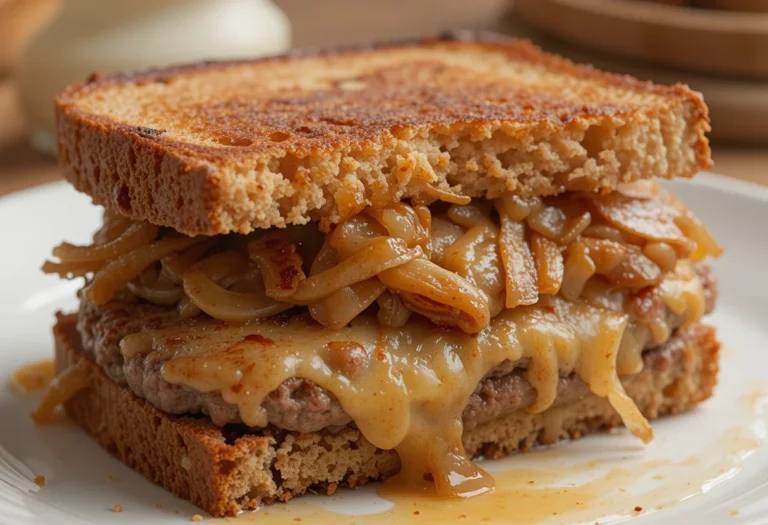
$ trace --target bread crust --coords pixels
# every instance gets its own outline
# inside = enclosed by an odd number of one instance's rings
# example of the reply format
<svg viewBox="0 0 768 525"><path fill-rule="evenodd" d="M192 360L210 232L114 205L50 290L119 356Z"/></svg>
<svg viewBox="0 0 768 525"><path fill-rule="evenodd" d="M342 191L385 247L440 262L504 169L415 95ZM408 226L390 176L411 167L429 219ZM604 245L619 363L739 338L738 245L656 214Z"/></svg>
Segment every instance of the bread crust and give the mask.
<svg viewBox="0 0 768 525"><path fill-rule="evenodd" d="M217 516L224 516L300 495L310 488L331 494L339 487L353 487L392 475L400 468L396 452L376 449L354 427L304 434L267 429L259 435L246 433L242 428L216 427L205 417L179 417L165 414L110 380L101 369L82 354L76 324L76 315L59 315L54 331L57 369L62 370L81 362L88 375L88 386L65 404L67 414L95 438L107 451L151 480ZM651 419L687 410L711 395L717 378L719 345L712 328L704 325L694 325L678 332L681 349L669 357L669 364L652 374L647 370L621 381L645 416ZM465 447L471 455L495 458L530 449L537 444L550 444L562 439L575 439L587 434L621 425L621 420L606 400L589 395L576 403L551 408L537 415L519 411L481 425L465 433Z"/></svg>
<svg viewBox="0 0 768 525"><path fill-rule="evenodd" d="M658 86L629 77L609 74L547 54L527 42L488 35L450 33L424 39L343 49L305 51L250 61L206 63L109 77L96 76L65 91L56 101L59 160L67 179L97 203L133 218L165 225L187 234L217 234L320 220L330 226L367 205L382 205L405 198L430 198L428 187L460 186L463 193L475 197L494 197L506 191L524 195L547 195L569 190L609 191L619 182L651 177L689 177L712 164L706 133L709 129L707 109L700 95L683 86Z"/></svg>

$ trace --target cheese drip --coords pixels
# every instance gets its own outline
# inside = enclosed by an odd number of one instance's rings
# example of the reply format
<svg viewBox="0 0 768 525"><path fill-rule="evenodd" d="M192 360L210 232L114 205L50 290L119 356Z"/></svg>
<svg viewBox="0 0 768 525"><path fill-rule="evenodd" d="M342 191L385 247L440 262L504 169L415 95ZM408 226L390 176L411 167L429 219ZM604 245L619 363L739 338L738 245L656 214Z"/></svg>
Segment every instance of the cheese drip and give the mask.
<svg viewBox="0 0 768 525"><path fill-rule="evenodd" d="M494 481L468 458L462 446L462 413L475 387L492 368L505 360L528 359L527 379L537 390L537 401L528 409L536 413L547 409L555 399L559 376L576 373L594 393L609 400L632 432L646 442L653 438L649 425L622 387L619 376L642 370L642 350L656 341L651 329L632 315L626 291L609 290L595 281L580 300L570 302L559 296L542 296L536 304L503 310L486 329L475 336L456 330L438 329L426 322L412 320L400 328L383 328L374 316L360 315L347 327L333 331L298 317L285 323L263 322L224 325L211 321L128 335L120 344L126 358L153 352L166 353L161 376L168 382L206 392L219 391L225 401L238 406L244 424L261 428L269 423L261 405L265 397L287 379L297 377L308 379L333 393L369 442L382 449L396 449L402 460L401 480L409 484L424 484L425 476L434 480L438 494L445 496L470 496L490 490ZM660 299L686 322L696 322L704 312L703 287L689 261L680 261L661 286ZM352 367L338 354L352 349L358 357Z"/></svg>

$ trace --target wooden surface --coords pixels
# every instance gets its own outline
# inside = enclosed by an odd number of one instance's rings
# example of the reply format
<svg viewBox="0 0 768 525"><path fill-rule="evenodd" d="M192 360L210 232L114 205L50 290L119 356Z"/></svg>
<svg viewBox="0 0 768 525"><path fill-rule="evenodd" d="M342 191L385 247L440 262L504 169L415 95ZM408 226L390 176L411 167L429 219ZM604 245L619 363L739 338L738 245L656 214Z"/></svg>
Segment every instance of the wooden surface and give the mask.
<svg viewBox="0 0 768 525"><path fill-rule="evenodd" d="M324 0L320 2L310 2L306 0L277 0L292 21L295 45L301 47L345 44L375 39L394 38L453 28L498 30L500 20L509 7L507 0L396 0L385 2L361 2L357 0ZM15 99L16 95L12 79L0 77L0 195L60 179L54 160L34 151L28 144L25 124ZM714 148L715 172L754 182L768 184L768 148L741 148L715 144Z"/></svg>

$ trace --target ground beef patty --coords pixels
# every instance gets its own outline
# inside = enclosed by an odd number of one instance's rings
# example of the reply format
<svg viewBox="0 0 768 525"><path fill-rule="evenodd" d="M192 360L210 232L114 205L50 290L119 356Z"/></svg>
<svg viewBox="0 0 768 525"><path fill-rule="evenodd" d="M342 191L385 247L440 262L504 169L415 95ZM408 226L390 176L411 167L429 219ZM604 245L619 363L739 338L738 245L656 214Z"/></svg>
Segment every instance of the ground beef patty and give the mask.
<svg viewBox="0 0 768 525"><path fill-rule="evenodd" d="M202 393L184 386L168 384L161 376L161 368L166 358L159 353L125 359L119 351L119 342L125 336L146 329L158 329L179 323L175 309L140 302L135 299L123 298L102 306L96 306L86 301L81 302L78 325L85 351L118 383L126 385L136 394L167 413L178 414L205 413L218 425L241 422L237 406L224 401L218 392ZM303 432L313 432L329 427L348 425L351 421L334 395L310 381L292 377L267 396L263 404L270 424L282 429ZM471 428L502 415L530 406L535 401L536 391L525 379L526 362L505 361L492 369L479 384L464 412L464 428ZM645 368L662 371L671 361L670 355L684 347L681 336L676 334L660 347L650 348L644 352ZM560 378L555 405L576 401L589 393L588 387L575 375ZM707 313L713 309L717 294L716 282L707 266L699 263L696 270L704 284ZM675 327L680 323L668 312L671 322Z"/></svg>

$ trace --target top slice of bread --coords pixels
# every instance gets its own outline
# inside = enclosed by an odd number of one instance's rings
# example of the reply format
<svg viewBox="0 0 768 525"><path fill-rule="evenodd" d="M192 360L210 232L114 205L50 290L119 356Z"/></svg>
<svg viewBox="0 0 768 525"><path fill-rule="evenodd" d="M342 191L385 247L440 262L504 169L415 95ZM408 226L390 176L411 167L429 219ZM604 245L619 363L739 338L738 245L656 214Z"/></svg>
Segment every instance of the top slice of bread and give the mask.
<svg viewBox="0 0 768 525"><path fill-rule="evenodd" d="M523 195L548 195L571 190L610 191L618 182L653 177L689 177L712 163L705 132L709 130L707 110L700 95L681 85L666 87L597 71L542 52L528 42L489 36L451 34L423 40L328 51L301 52L251 61L207 63L104 78L96 76L67 90L56 99L59 160L67 179L99 204L133 218L168 226L189 235L240 232L319 220L325 227L352 215L367 205L380 206L405 198L434 198L430 186L456 190L473 197L495 197L507 191Z"/></svg>

